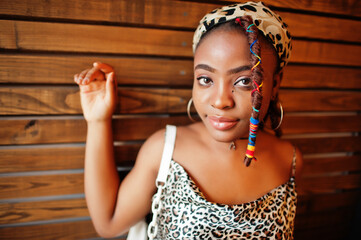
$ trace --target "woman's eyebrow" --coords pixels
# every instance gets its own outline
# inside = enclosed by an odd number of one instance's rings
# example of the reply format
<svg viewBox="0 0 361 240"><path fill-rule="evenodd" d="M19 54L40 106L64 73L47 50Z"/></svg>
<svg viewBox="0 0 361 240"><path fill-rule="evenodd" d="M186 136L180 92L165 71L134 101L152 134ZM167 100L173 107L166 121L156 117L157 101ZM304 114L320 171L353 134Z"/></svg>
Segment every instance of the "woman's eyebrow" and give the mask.
<svg viewBox="0 0 361 240"><path fill-rule="evenodd" d="M216 70L216 69L206 64L199 64L195 66L194 70L201 69L214 73Z"/></svg>
<svg viewBox="0 0 361 240"><path fill-rule="evenodd" d="M235 74L243 71L247 71L251 69L251 66L247 65L243 66L241 66L231 69L227 71L227 74L232 75L230 74Z"/></svg>

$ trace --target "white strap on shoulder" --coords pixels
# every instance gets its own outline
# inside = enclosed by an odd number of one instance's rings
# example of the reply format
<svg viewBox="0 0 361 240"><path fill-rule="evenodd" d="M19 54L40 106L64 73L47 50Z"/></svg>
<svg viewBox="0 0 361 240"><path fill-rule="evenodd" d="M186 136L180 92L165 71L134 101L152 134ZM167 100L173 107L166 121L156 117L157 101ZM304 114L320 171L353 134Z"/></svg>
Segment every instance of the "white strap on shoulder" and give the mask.
<svg viewBox="0 0 361 240"><path fill-rule="evenodd" d="M176 126L171 125L167 125L166 127L165 138L165 142L162 157L160 166L158 174L156 181L156 186L159 186L159 184L164 185L166 181L170 165L170 162L173 155L174 146L176 137Z"/></svg>

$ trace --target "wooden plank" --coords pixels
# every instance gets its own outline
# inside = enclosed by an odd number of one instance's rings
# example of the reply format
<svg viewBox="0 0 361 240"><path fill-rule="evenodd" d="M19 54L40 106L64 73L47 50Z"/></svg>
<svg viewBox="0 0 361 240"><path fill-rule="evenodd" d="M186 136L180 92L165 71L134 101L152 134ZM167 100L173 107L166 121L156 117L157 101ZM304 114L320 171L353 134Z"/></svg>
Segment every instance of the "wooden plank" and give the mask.
<svg viewBox="0 0 361 240"><path fill-rule="evenodd" d="M320 153L344 152L357 152L361 151L361 136L353 136L351 137L329 137L305 138L291 139L287 139L300 149L303 154Z"/></svg>
<svg viewBox="0 0 361 240"><path fill-rule="evenodd" d="M321 133L344 132L361 132L361 115L340 115L318 116L305 116L289 115L285 114L281 127L284 134L293 134L316 133Z"/></svg>
<svg viewBox="0 0 361 240"><path fill-rule="evenodd" d="M303 91L297 90L284 90L280 89L280 100L284 108L285 112L300 111L349 111L356 111L361 109L361 92L345 91L335 91L307 90Z"/></svg>
<svg viewBox="0 0 361 240"><path fill-rule="evenodd" d="M298 192L302 195L308 195L325 193L335 193L341 190L353 190L360 189L361 185L361 174L350 174L348 175L325 176L313 177L304 177L298 180L297 185L298 183Z"/></svg>
<svg viewBox="0 0 361 240"><path fill-rule="evenodd" d="M0 28L1 32L0 37L0 48L12 49L16 49L18 47L17 44L16 30L15 23L13 22L5 21L0 21Z"/></svg>
<svg viewBox="0 0 361 240"><path fill-rule="evenodd" d="M38 118L34 117L25 119L21 118L14 118L0 119L0 145L34 144L65 143L81 143L85 142L86 136L86 122L82 117L74 118L70 117L66 118ZM282 126L283 134L322 133L349 132L357 132L361 131L361 115L319 116L294 116L285 116ZM147 116L133 116L125 117L119 116L113 120L113 132L115 141L125 141L144 140L157 130L163 128L166 124L170 124L179 126L191 123L190 119L186 116L155 116L151 117Z"/></svg>
<svg viewBox="0 0 361 240"><path fill-rule="evenodd" d="M0 87L0 111L1 115L41 115L78 114L82 114L79 97L79 92L77 87L29 87L24 88L18 87ZM157 89L135 88L119 88L120 95L116 113L132 113L185 113L187 103L191 95L191 90L185 89ZM357 111L361 109L361 93L352 91L340 91L334 92L330 91L288 90L280 90L280 96L285 112L302 111Z"/></svg>
<svg viewBox="0 0 361 240"><path fill-rule="evenodd" d="M350 45L338 43L319 42L309 41L299 41L295 40L293 43L293 47L291 61L299 63L324 64L330 64L346 66L360 66L361 61L354 55L361 54L361 45ZM340 57L341 55L342 52L342 56L348 56L346 57Z"/></svg>
<svg viewBox="0 0 361 240"><path fill-rule="evenodd" d="M17 47L5 44L0 46L0 48L45 51L55 51L97 53L130 54L189 57L193 56L191 48L193 33L189 31L182 31L140 28L105 26L96 26L77 24L49 23L1 20L0 27L2 31L4 25L14 27L5 33L5 42L11 42L13 38L12 34L17 35ZM361 64L357 56L361 54L361 46L336 43L319 42L299 40L295 40L293 45L292 62L305 63L332 64L347 66L360 66ZM108 36L106 39L102 36Z"/></svg>
<svg viewBox="0 0 361 240"><path fill-rule="evenodd" d="M69 55L65 56L24 55L3 54L0 57L0 83L16 83L37 84L41 83L46 84L74 84L73 79L74 74L81 72L83 70L91 67L93 62L98 61L107 63L113 66L117 76L118 85L133 85L186 86L191 87L193 83L193 62L190 60L173 60L175 59L143 58L89 57L73 56Z"/></svg>
<svg viewBox="0 0 361 240"><path fill-rule="evenodd" d="M0 112L7 115L28 114L81 114L81 108L78 87L67 87L47 88L43 87L15 88L6 88L0 88ZM178 113L186 111L186 105L191 95L191 91L183 89L138 89L124 88L119 90L119 104L117 113Z"/></svg>
<svg viewBox="0 0 361 240"><path fill-rule="evenodd" d="M5 149L3 148L0 149L0 173L6 173L23 172L34 171L57 170L80 169L84 168L84 157L85 151L84 146L51 146L43 146L21 147ZM115 158L118 166L121 167L133 165L141 145L141 143L134 143L132 144L128 144L115 147Z"/></svg>
<svg viewBox="0 0 361 240"><path fill-rule="evenodd" d="M308 66L300 65L294 65L290 64L284 70L283 79L281 85L282 87L303 88L324 88L347 89L361 89L361 69L359 68L326 67L307 65ZM347 81L340 81L340 79L347 79Z"/></svg>
<svg viewBox="0 0 361 240"><path fill-rule="evenodd" d="M190 28L195 29L204 15L222 5L204 3L161 0L149 0L106 2L105 3L98 0L87 1L81 0L74 1L72 6L62 1L46 1L42 0L32 1L10 1L6 0L0 8L0 14L21 16L26 17L32 17L49 18L88 21L96 21L127 24L142 24L161 27L173 27ZM361 25L360 21L295 13L284 12L280 12L280 16L288 23L291 34L297 37L302 37L337 40L352 41L361 41L361 36L355 36L355 29L359 29ZM317 24L317 28L313 27Z"/></svg>
<svg viewBox="0 0 361 240"><path fill-rule="evenodd" d="M308 195L302 195L298 197L297 210L297 215L303 215L312 214L318 212L330 212L336 209L348 207L351 208L356 208L357 204L360 199L361 195L360 196L360 191L351 191L349 192L338 193L330 194Z"/></svg>
<svg viewBox="0 0 361 240"><path fill-rule="evenodd" d="M185 31L166 30L112 26L98 26L78 24L47 23L41 22L9 21L7 20L0 20L0 28L3 32L3 26L13 24L15 33L18 38L17 49L27 50L54 51L97 53L139 54L150 55L179 56L188 57L192 56L191 43L193 33ZM0 45L0 48L15 49L6 45Z"/></svg>
<svg viewBox="0 0 361 240"><path fill-rule="evenodd" d="M0 231L2 238L7 239L14 239L20 240L27 239L31 240L46 239L73 240L86 239L94 238L98 237L98 236L90 220L83 221L71 221L63 223L41 224L28 226L14 227L9 227L1 228ZM119 238L124 240L126 238Z"/></svg>
<svg viewBox="0 0 361 240"><path fill-rule="evenodd" d="M7 149L3 148L0 149L0 173L5 173L33 171L55 170L74 169L82 169L84 166L84 161L85 151L84 146L34 146L30 147L25 147L11 148Z"/></svg>
<svg viewBox="0 0 361 240"><path fill-rule="evenodd" d="M359 1L347 2L340 0L331 1L315 0L311 1L305 0L290 0L286 1L274 0L264 0L263 2L267 5L276 7L302 10L311 11L321 12L335 14L349 15L356 16L361 16L361 4ZM233 1L235 0L221 0L217 2L225 2L225 4L231 4L227 2L235 3L236 2L245 2L240 0Z"/></svg>
<svg viewBox="0 0 361 240"><path fill-rule="evenodd" d="M50 196L54 195L75 194L82 193L84 192L83 181L83 174L60 174L58 175L49 175L27 176L17 177L19 176L3 177L0 178L0 199L22 198L29 197Z"/></svg>
<svg viewBox="0 0 361 240"><path fill-rule="evenodd" d="M72 20L103 21L123 23L144 23L144 0L134 0L130 1L124 0L112 1L90 0L73 0L70 5L67 1L55 0L50 1L44 0L16 0L12 1L6 0L2 0L2 3L0 7L0 14L44 18L67 19Z"/></svg>
<svg viewBox="0 0 361 240"><path fill-rule="evenodd" d="M133 85L186 86L191 87L193 84L193 60L181 60L150 58L145 58L87 57L67 55L63 56L55 55L55 56L12 54L2 54L0 57L0 83L53 84L73 84L73 75L85 69L91 67L92 62L98 61L105 62L113 66L117 75L117 80L120 85ZM355 68L330 67L306 65L293 65L291 64L284 69L284 76L282 82L282 87L293 88L326 88L349 89L361 89L361 69ZM340 81L340 79L347 79L347 81Z"/></svg>
<svg viewBox="0 0 361 240"><path fill-rule="evenodd" d="M51 143L66 143L85 142L86 134L86 123L84 119L74 119L70 118L66 119L35 119L0 120L0 144L4 145L19 144L28 144Z"/></svg>
<svg viewBox="0 0 361 240"><path fill-rule="evenodd" d="M283 19L288 25L288 29L293 37L300 37L316 39L331 40L337 40L355 42L361 42L361 34L357 33L355 35L355 29L361 29L361 21L338 18L333 18L329 16L319 16L296 13L284 12L278 12Z"/></svg>
<svg viewBox="0 0 361 240"><path fill-rule="evenodd" d="M361 155L355 155L353 156L334 157L320 158L304 158L304 162L302 172L303 176L319 174L323 174L327 173L338 172L361 171Z"/></svg>
<svg viewBox="0 0 361 240"><path fill-rule="evenodd" d="M0 204L0 224L7 224L22 223L38 221L43 221L59 219L63 219L81 217L89 217L89 213L86 204L85 199L72 199L68 200L42 201L26 202L10 203L6 203Z"/></svg>

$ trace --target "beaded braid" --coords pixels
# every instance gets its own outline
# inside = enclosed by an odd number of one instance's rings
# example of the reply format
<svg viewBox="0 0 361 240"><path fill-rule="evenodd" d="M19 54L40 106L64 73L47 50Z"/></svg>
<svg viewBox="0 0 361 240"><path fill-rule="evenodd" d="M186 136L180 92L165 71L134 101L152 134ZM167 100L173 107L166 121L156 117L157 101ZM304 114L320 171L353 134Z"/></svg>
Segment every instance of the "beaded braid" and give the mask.
<svg viewBox="0 0 361 240"><path fill-rule="evenodd" d="M244 160L244 165L249 166L252 160L257 160L254 156L256 139L257 135L258 126L260 121L259 116L259 111L261 107L262 99L262 94L261 92L262 88L263 70L260 63L261 63L260 55L261 51L260 43L258 40L258 30L256 26L254 26L251 16L244 16L236 19L236 21L242 26L249 43L250 47L251 55L251 60L252 70L251 77L253 89L251 93L252 97L252 112L250 120L250 128L247 148L246 153Z"/></svg>

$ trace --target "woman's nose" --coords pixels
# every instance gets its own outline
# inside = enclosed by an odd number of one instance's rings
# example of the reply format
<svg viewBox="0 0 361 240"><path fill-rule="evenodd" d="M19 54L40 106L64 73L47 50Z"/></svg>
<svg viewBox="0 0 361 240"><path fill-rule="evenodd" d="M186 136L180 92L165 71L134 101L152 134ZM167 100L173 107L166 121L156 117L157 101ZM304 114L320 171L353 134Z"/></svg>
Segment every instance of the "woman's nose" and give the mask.
<svg viewBox="0 0 361 240"><path fill-rule="evenodd" d="M232 88L227 86L221 85L216 90L213 97L212 106L215 108L224 110L223 109L233 108L235 104L233 96L233 90Z"/></svg>

